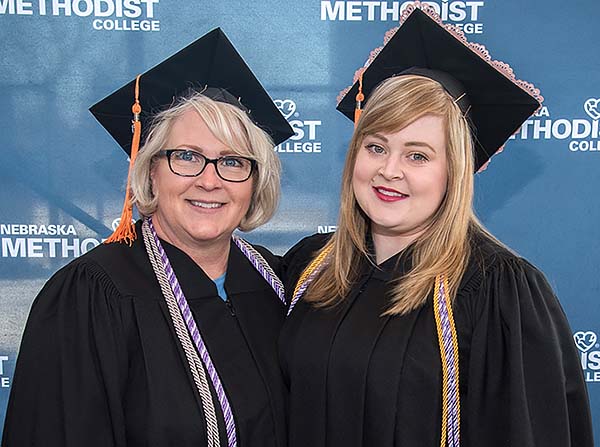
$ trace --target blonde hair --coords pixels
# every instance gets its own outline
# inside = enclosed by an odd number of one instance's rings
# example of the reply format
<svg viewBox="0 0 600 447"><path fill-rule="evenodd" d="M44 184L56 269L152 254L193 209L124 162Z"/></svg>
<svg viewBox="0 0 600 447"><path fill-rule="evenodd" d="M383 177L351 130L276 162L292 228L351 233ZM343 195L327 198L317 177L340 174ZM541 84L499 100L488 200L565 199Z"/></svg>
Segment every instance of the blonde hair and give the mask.
<svg viewBox="0 0 600 447"><path fill-rule="evenodd" d="M274 143L267 133L254 124L245 112L235 105L213 100L199 93L195 92L187 96L180 98L172 107L157 114L153 120L144 145L136 158L131 175L132 202L143 216L150 216L157 210L158 198L152 191L151 172L159 152L165 148L173 123L191 108L196 111L216 138L239 155L251 157L257 161L257 168L253 175L253 195L249 209L239 225L241 231L250 231L267 222L276 210L280 194L280 162L274 151Z"/></svg>
<svg viewBox="0 0 600 447"><path fill-rule="evenodd" d="M454 297L467 265L470 253L469 234L471 229L480 229L485 232L475 215L472 207L474 178L474 156L470 127L452 98L438 82L422 76L406 75L387 79L376 88L369 98L355 129L346 159L342 178L340 211L337 231L323 250L332 247L331 260L309 287L304 299L320 306L330 306L342 301L357 278L360 257L367 256L366 237L370 221L358 204L352 186L352 177L357 154L365 137L378 132L391 133L399 131L426 114L443 117L446 131L447 150L447 190L442 202L430 220L428 228L412 245L412 266L407 274L397 280L391 295L391 304L386 313L392 315L405 314L423 305L432 289L436 275L443 273L448 276L450 297Z"/></svg>

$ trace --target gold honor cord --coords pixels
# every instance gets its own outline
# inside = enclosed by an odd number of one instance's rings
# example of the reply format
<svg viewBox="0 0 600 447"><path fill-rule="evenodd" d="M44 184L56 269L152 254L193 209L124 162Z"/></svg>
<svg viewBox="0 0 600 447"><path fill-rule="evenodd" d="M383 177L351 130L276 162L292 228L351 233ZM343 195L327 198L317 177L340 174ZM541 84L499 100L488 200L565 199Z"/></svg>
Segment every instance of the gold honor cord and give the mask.
<svg viewBox="0 0 600 447"><path fill-rule="evenodd" d="M315 279L318 274L327 263L329 259L329 256L333 250L333 245L331 244L325 247L308 265L304 270L297 283L293 293L287 315L289 316L298 300L299 300L304 293L311 282Z"/></svg>
<svg viewBox="0 0 600 447"><path fill-rule="evenodd" d="M434 311L442 368L442 414L441 447L460 447L460 405L459 382L459 355L457 334L450 300L448 294L448 282L445 275L438 275L435 280L434 293Z"/></svg>

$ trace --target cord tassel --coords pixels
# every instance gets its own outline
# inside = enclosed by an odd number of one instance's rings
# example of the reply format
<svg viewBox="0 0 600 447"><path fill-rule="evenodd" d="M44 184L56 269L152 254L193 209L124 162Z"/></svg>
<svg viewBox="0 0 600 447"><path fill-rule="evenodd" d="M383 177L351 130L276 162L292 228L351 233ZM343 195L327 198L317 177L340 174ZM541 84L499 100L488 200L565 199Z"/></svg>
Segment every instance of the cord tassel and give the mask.
<svg viewBox="0 0 600 447"><path fill-rule="evenodd" d="M363 93L363 76L364 70L361 70L358 80L359 82L359 89L357 94L355 98L356 102L355 110L354 115L354 127L356 128L360 117L362 112L362 102L364 101L365 97Z"/></svg>
<svg viewBox="0 0 600 447"><path fill-rule="evenodd" d="M132 123L132 129L133 133L126 189L125 197L119 225L105 243L120 242L126 242L130 247L137 236L134 225L132 224L133 214L133 209L131 201L131 173L139 148L141 137L141 125L140 116L142 109L139 100L139 85L140 75L136 76L135 91L135 101L132 107L133 118Z"/></svg>

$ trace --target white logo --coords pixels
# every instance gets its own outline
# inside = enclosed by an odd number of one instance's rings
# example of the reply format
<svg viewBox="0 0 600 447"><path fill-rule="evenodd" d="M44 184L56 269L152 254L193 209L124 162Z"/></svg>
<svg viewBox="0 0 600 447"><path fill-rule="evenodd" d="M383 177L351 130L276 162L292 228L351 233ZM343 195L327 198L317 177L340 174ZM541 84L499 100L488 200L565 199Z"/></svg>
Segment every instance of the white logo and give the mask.
<svg viewBox="0 0 600 447"><path fill-rule="evenodd" d="M121 221L121 219L120 217L113 220L111 226L113 233L117 229ZM134 224L135 226L135 219L132 218L131 222L133 226Z"/></svg>
<svg viewBox="0 0 600 447"><path fill-rule="evenodd" d="M0 224L0 258L68 258L77 257L100 244L100 241L94 238L86 238L80 239L73 224Z"/></svg>
<svg viewBox="0 0 600 447"><path fill-rule="evenodd" d="M370 22L377 21L387 21L398 22L403 11L413 1L371 1L321 0L320 19L324 21L366 21ZM479 22L481 9L485 6L484 1L437 0L435 1L423 1L422 3L432 7L444 22L451 22L466 34L483 34L483 23Z"/></svg>
<svg viewBox="0 0 600 447"><path fill-rule="evenodd" d="M8 373L5 371L5 366L4 362L8 362L9 358L9 357L4 355L0 355L0 388L9 388L10 384L10 378L6 376L4 376Z"/></svg>
<svg viewBox="0 0 600 447"><path fill-rule="evenodd" d="M61 17L70 17L74 16L91 21L92 29L101 31L160 31L160 21L156 19L156 7L160 0L43 0L36 1L15 0L0 0L0 15L15 15Z"/></svg>
<svg viewBox="0 0 600 447"><path fill-rule="evenodd" d="M335 232L337 229L337 225L318 225L317 229L317 233L321 233L320 234Z"/></svg>
<svg viewBox="0 0 600 447"><path fill-rule="evenodd" d="M287 100L274 100L274 102L277 107L285 118L288 119L293 115L296 110L296 106L295 102L289 99L285 99Z"/></svg>
<svg viewBox="0 0 600 447"><path fill-rule="evenodd" d="M584 104L584 109L588 116L594 120L596 120L600 119L600 99L596 98L589 98Z"/></svg>
<svg viewBox="0 0 600 447"><path fill-rule="evenodd" d="M598 340L597 334L592 331L578 331L573 334L574 342L580 352L580 360L586 382L600 382L600 346L597 344Z"/></svg>
<svg viewBox="0 0 600 447"><path fill-rule="evenodd" d="M299 119L300 114L297 110L296 102L291 99L275 99L275 104L289 123L295 133L287 140L274 148L277 153L300 153L310 154L321 153L321 141L318 140L317 131L322 122L321 120Z"/></svg>
<svg viewBox="0 0 600 447"><path fill-rule="evenodd" d="M579 350L583 352L587 352L595 345L597 340L597 336L594 332L590 331L577 331L573 336L576 345Z"/></svg>
<svg viewBox="0 0 600 447"><path fill-rule="evenodd" d="M512 136L511 139L516 138L523 140L530 139L537 140L546 139L565 140L567 144L565 146L572 152L600 152L600 98L589 98L584 102L583 107L588 116L583 118L561 117L555 120L551 116L549 106L542 106L531 118L524 122L517 134Z"/></svg>

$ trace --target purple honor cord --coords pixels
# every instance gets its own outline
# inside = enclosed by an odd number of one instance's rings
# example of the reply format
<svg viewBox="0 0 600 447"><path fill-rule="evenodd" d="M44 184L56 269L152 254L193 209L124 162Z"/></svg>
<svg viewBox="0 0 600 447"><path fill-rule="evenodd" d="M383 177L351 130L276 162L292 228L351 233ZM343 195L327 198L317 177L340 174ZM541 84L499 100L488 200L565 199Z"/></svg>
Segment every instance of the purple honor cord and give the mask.
<svg viewBox="0 0 600 447"><path fill-rule="evenodd" d="M234 235L233 240L240 250L247 258L255 268L273 289L281 301L285 306L285 294L284 287L281 281L261 255L253 246L244 240Z"/></svg>
<svg viewBox="0 0 600 447"><path fill-rule="evenodd" d="M225 423L229 447L236 447L237 443L235 423L232 410L219 376L213 363L196 323L186 298L185 297L179 283L150 218L149 217L148 222L152 235L158 249L165 272L188 330L210 378L220 404Z"/></svg>

